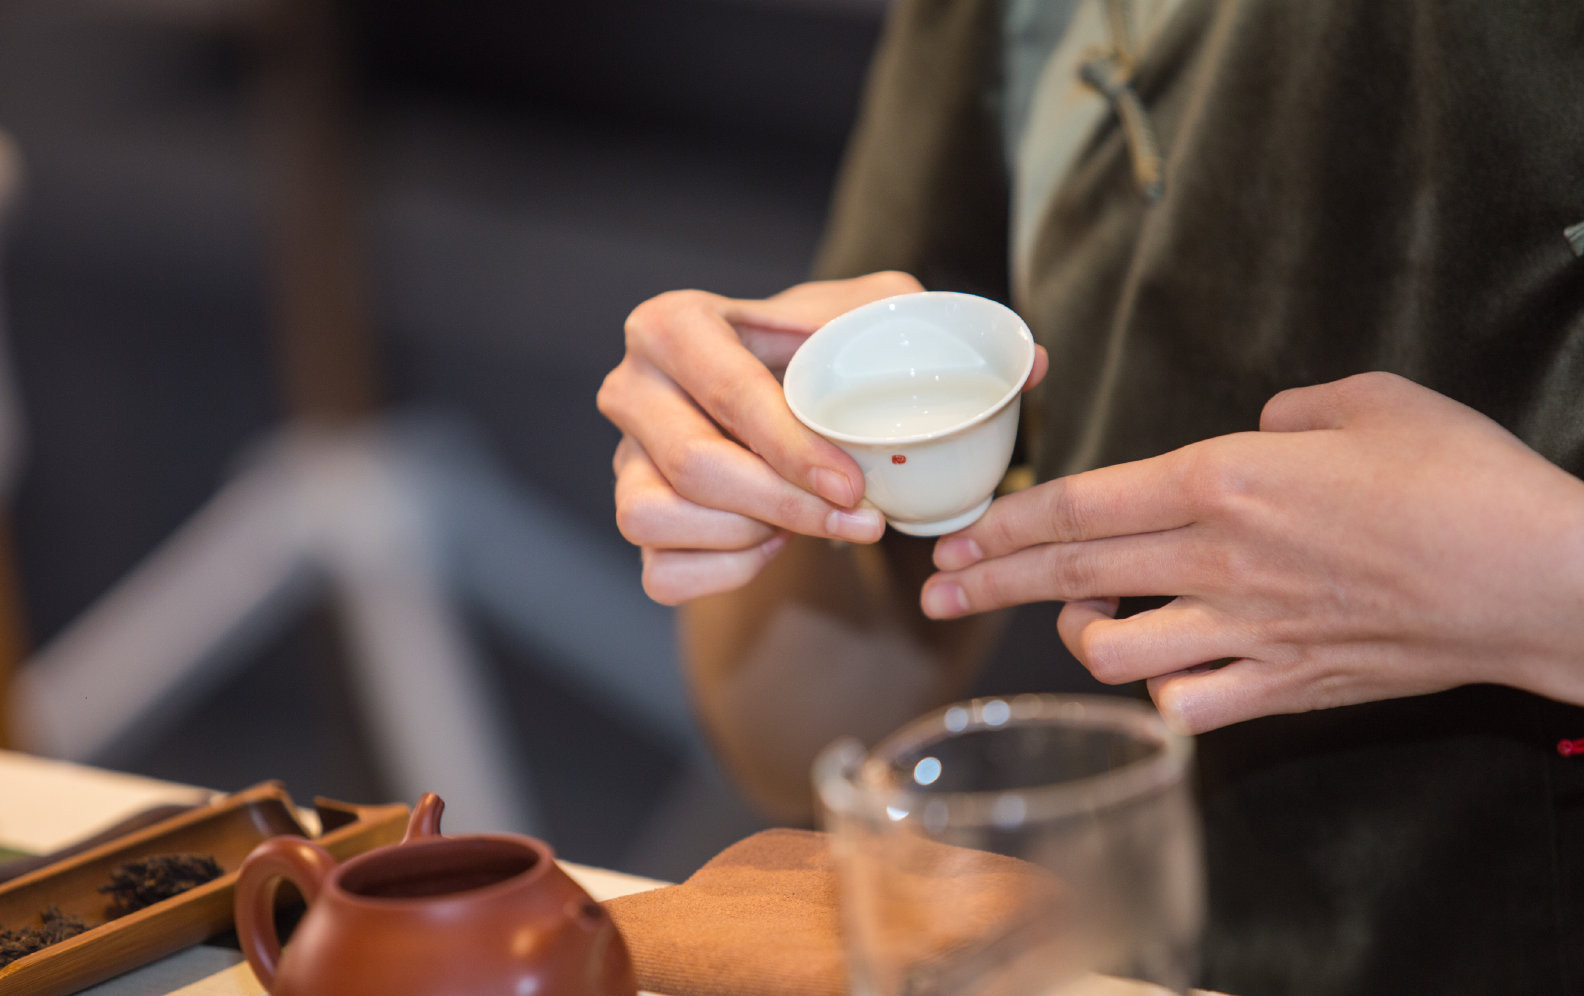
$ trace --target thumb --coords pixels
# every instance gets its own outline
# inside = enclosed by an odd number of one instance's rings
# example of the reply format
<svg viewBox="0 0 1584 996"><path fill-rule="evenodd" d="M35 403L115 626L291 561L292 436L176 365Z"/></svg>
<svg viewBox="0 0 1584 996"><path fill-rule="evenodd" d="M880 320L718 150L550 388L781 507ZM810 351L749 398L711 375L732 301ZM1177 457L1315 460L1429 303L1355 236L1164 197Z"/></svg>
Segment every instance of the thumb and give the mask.
<svg viewBox="0 0 1584 996"><path fill-rule="evenodd" d="M1223 665L1204 665L1150 678L1147 682L1147 689L1168 727L1179 734L1194 735L1263 716L1292 711L1280 702L1280 687L1271 668L1257 661L1242 659Z"/></svg>
<svg viewBox="0 0 1584 996"><path fill-rule="evenodd" d="M1260 431L1285 432L1342 428L1361 416L1391 408L1404 402L1424 389L1397 375L1376 371L1356 375L1327 383L1285 390L1271 397L1262 410L1259 423Z"/></svg>

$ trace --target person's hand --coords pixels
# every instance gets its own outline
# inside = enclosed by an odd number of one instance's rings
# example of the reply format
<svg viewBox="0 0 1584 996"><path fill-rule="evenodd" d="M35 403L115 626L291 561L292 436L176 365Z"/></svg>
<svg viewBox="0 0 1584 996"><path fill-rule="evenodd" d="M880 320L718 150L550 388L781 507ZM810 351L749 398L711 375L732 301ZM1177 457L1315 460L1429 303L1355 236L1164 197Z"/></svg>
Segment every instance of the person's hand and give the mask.
<svg viewBox="0 0 1584 996"><path fill-rule="evenodd" d="M860 505L865 479L852 458L799 423L785 404L778 376L800 343L830 318L872 300L922 289L910 275L880 273L851 280L802 284L767 300L735 300L699 291L676 291L645 301L627 318L625 358L606 378L598 395L598 409L624 433L615 453L617 523L623 535L642 550L644 590L655 600L670 604L737 588L755 577L794 533L865 543L879 539L885 522L874 508Z"/></svg>
<svg viewBox="0 0 1584 996"><path fill-rule="evenodd" d="M1116 683L1144 679L1163 714L1178 730L1198 732L1255 717L1431 692L1469 683L1496 682L1584 705L1584 483L1545 460L1486 416L1393 375L1374 373L1276 395L1265 407L1258 431L1213 438L1158 457L1063 478L998 500L978 523L939 542L921 601L927 614L941 619L1031 601L1066 600L1057 624L1064 643L1101 681ZM1116 620L1117 596L1175 595L1165 606Z"/></svg>

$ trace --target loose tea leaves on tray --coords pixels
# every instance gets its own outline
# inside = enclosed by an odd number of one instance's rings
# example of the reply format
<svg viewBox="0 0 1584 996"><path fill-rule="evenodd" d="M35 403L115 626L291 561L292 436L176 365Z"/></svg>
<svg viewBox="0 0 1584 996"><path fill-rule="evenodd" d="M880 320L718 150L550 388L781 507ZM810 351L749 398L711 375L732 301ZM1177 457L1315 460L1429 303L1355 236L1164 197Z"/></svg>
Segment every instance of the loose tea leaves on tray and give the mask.
<svg viewBox="0 0 1584 996"><path fill-rule="evenodd" d="M225 872L212 856L193 854L165 854L126 862L112 870L109 883L97 890L110 896L112 901L105 909L106 920L112 920L184 892L221 876ZM40 925L0 930L0 968L26 955L90 929L93 925L52 905L39 914Z"/></svg>
<svg viewBox="0 0 1584 996"><path fill-rule="evenodd" d="M56 942L76 935L89 929L89 925L79 917L63 913L58 907L51 906L39 915L40 925L23 927L12 930L0 930L0 967Z"/></svg>
<svg viewBox="0 0 1584 996"><path fill-rule="evenodd" d="M113 901L106 911L107 918L114 919L181 893L219 877L224 872L213 857L186 853L154 856L124 863L112 871L110 884L100 888L100 892L110 895Z"/></svg>

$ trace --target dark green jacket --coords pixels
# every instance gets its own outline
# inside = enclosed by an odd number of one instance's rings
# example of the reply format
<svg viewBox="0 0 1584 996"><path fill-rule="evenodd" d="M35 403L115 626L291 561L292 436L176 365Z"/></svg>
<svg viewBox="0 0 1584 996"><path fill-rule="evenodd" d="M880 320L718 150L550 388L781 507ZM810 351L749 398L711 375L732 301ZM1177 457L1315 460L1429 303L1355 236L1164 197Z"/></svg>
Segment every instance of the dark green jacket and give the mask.
<svg viewBox="0 0 1584 996"><path fill-rule="evenodd" d="M1129 167L1129 143L1114 119L1092 139L1044 218L1034 253L1038 279L1020 309L1052 355L1051 374L1031 412L1042 477L1156 454L1203 437L1255 427L1262 403L1276 391L1374 369L1392 370L1485 412L1572 473L1584 475L1584 269L1565 233L1584 218L1584 3L1571 0L1190 0L1142 61L1132 81L1167 158L1163 197L1142 197ZM1558 739L1584 736L1584 712L1503 688L1471 687L1439 695L1248 723L1200 738L1211 896L1203 983L1245 996L1584 993L1584 759L1559 756ZM993 0L901 0L881 48L818 268L827 277L898 267L932 286L1006 297L1008 186L996 115L998 4Z"/></svg>

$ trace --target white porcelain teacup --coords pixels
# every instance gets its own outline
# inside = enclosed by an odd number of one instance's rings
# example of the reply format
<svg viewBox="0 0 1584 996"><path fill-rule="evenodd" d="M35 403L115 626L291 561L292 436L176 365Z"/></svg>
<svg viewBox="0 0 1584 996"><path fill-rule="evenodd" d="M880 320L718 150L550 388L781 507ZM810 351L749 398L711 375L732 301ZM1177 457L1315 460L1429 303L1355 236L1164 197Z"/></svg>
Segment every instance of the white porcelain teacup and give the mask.
<svg viewBox="0 0 1584 996"><path fill-rule="evenodd" d="M969 525L987 509L1010 460L1017 430L1020 391L1033 366L1036 345L1025 323L1011 309L986 298L954 292L920 292L881 299L836 317L809 337L790 360L783 381L787 404L800 421L850 454L865 473L865 497L901 532L923 536L942 535Z"/></svg>

